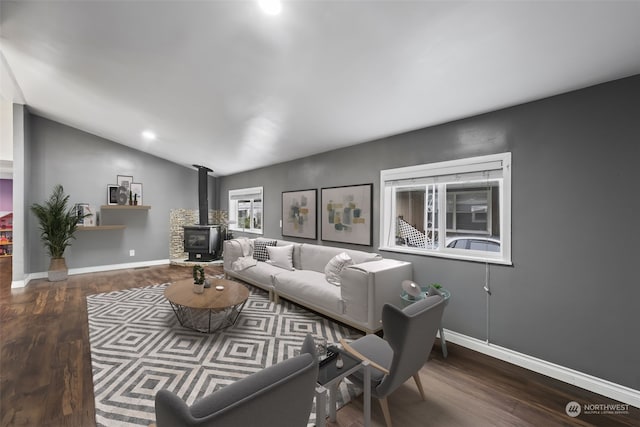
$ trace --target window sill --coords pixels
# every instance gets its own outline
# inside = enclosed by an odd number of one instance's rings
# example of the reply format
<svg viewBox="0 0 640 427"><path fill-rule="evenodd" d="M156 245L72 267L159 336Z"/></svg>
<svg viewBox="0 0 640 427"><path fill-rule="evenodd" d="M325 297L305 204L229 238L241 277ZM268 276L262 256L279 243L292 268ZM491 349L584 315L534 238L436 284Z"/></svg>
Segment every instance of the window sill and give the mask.
<svg viewBox="0 0 640 427"><path fill-rule="evenodd" d="M433 250L432 251L422 250L417 248L403 247L392 247L380 246L377 250L383 251L407 254L423 256L427 256L447 259L469 261L473 262L486 263L500 265L512 266L513 264L511 260L505 260L501 258L489 258L476 255L467 255L447 252L445 253Z"/></svg>
<svg viewBox="0 0 640 427"><path fill-rule="evenodd" d="M263 235L264 233L261 231L251 230L239 228L233 228L229 227L229 231L236 232L251 234L259 235Z"/></svg>

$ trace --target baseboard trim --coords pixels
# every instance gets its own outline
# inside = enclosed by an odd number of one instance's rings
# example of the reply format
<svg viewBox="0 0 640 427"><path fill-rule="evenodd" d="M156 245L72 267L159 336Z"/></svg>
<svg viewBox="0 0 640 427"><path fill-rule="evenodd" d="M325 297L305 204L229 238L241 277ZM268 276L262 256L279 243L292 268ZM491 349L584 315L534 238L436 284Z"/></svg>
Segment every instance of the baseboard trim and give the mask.
<svg viewBox="0 0 640 427"><path fill-rule="evenodd" d="M576 386L612 399L640 408L640 391L599 378L559 365L480 340L449 330L445 329L445 337L447 341L527 369ZM588 403L602 403L600 402L584 402Z"/></svg>
<svg viewBox="0 0 640 427"><path fill-rule="evenodd" d="M11 288L22 288L26 286L31 280L33 280L41 278L46 278L48 273L44 272L46 273L33 273L27 274L23 280L16 280L12 281Z"/></svg>
<svg viewBox="0 0 640 427"><path fill-rule="evenodd" d="M73 275L100 272L136 268L141 268L162 265L170 265L170 259L162 259L160 260L154 260L129 263L94 266L69 269L68 274ZM20 288L26 286L31 280L43 278L47 278L47 272L29 273L23 281L12 281L12 288Z"/></svg>
<svg viewBox="0 0 640 427"><path fill-rule="evenodd" d="M135 268L141 268L153 266L164 265L170 265L170 259L162 259L160 260L155 260L109 265L105 265L88 267L69 269L69 275L83 274L116 270Z"/></svg>
<svg viewBox="0 0 640 427"><path fill-rule="evenodd" d="M12 289L21 288L25 287L28 282L27 278L23 280L13 280L11 284L11 287Z"/></svg>

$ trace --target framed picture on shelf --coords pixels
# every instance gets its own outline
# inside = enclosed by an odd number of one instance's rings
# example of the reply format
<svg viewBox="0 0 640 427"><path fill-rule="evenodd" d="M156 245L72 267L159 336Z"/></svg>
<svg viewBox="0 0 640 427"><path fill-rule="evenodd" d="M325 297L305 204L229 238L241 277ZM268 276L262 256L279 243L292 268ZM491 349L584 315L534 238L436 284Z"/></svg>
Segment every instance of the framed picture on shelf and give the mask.
<svg viewBox="0 0 640 427"><path fill-rule="evenodd" d="M120 187L124 187L128 193L128 191L130 191L131 184L133 181L133 176L117 175L117 185Z"/></svg>
<svg viewBox="0 0 640 427"><path fill-rule="evenodd" d="M371 246L373 226L372 222L373 200L372 194L373 190L373 184L364 184L360 185L325 188L321 188L321 240Z"/></svg>
<svg viewBox="0 0 640 427"><path fill-rule="evenodd" d="M75 205L76 212L79 218L78 223L79 226L89 227L90 226L97 226L97 218L95 209L91 205L87 203L79 203Z"/></svg>
<svg viewBox="0 0 640 427"><path fill-rule="evenodd" d="M317 189L282 192L282 236L303 238L310 239L317 239Z"/></svg>
<svg viewBox="0 0 640 427"><path fill-rule="evenodd" d="M107 185L107 204L110 205L116 205L118 204L118 200L119 186L117 185Z"/></svg>
<svg viewBox="0 0 640 427"><path fill-rule="evenodd" d="M142 183L136 183L132 182L131 185L130 189L131 193L131 198L134 205L143 205L143 187Z"/></svg>

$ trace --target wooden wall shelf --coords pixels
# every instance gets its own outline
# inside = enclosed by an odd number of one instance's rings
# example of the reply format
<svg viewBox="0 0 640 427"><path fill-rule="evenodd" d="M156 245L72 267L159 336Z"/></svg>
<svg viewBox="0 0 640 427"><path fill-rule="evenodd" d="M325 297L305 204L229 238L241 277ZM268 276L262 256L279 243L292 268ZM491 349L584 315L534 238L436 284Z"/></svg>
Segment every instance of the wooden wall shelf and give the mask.
<svg viewBox="0 0 640 427"><path fill-rule="evenodd" d="M110 210L145 211L149 210L152 206L144 205L102 205L100 210ZM78 231L91 231L114 230L121 230L126 228L126 225L117 224L115 225L109 225L87 226L78 226Z"/></svg>
<svg viewBox="0 0 640 427"><path fill-rule="evenodd" d="M77 227L78 231L91 231L110 230L117 230L126 229L125 225L100 225L98 226L79 226Z"/></svg>
<svg viewBox="0 0 640 427"><path fill-rule="evenodd" d="M100 210L147 210L151 209L151 206L147 205L102 205Z"/></svg>

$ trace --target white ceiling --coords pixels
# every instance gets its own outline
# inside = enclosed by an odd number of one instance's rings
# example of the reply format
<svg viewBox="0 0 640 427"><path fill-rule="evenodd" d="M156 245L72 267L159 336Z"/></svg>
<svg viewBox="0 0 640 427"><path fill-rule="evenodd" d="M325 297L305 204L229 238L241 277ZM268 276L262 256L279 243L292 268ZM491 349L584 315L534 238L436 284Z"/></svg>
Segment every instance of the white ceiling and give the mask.
<svg viewBox="0 0 640 427"><path fill-rule="evenodd" d="M2 1L0 8L2 53L28 107L37 114L181 164L204 164L220 175L231 174L453 120L640 73L640 1L439 2L431 1L285 1L280 16L264 15L255 1L87 1ZM155 142L144 141L140 133L149 128L159 135Z"/></svg>

